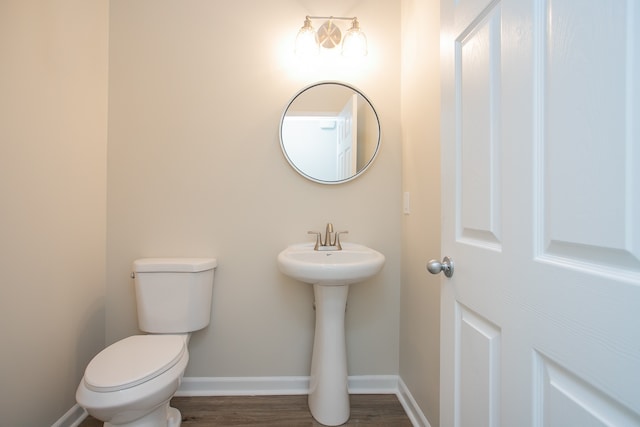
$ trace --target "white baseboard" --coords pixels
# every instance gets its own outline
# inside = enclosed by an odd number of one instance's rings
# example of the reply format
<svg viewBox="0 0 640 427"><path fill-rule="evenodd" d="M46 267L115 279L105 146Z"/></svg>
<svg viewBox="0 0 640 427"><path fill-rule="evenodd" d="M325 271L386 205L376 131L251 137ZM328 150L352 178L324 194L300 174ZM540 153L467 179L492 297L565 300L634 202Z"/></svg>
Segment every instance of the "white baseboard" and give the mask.
<svg viewBox="0 0 640 427"><path fill-rule="evenodd" d="M76 404L68 411L57 421L51 427L75 427L79 426L82 421L87 418L88 415L85 409L81 407L77 404Z"/></svg>
<svg viewBox="0 0 640 427"><path fill-rule="evenodd" d="M183 378L181 385L175 396L187 397L194 396L243 396L266 395L289 395L308 394L309 384L309 377L303 376L287 376L283 377L187 377ZM414 427L430 427L429 423L401 378L395 375L348 376L348 388L350 394L393 394L397 396ZM87 416L87 412L76 404L51 427L77 427Z"/></svg>
<svg viewBox="0 0 640 427"><path fill-rule="evenodd" d="M309 378L301 376L288 376L284 377L185 377L175 395L187 397L192 396L225 396L278 395L288 395L307 394L309 386Z"/></svg>
<svg viewBox="0 0 640 427"><path fill-rule="evenodd" d="M399 377L396 375L364 375L360 376L348 376L348 390L350 394L397 394Z"/></svg>
<svg viewBox="0 0 640 427"><path fill-rule="evenodd" d="M397 396L414 427L431 427L427 419L415 400L404 382L399 377L398 382Z"/></svg>
<svg viewBox="0 0 640 427"><path fill-rule="evenodd" d="M308 394L309 388L309 377L303 376L291 377L185 377L175 396L215 396L268 395L291 395ZM392 375L376 375L372 376L348 376L348 388L350 394L396 394L398 390L398 376Z"/></svg>

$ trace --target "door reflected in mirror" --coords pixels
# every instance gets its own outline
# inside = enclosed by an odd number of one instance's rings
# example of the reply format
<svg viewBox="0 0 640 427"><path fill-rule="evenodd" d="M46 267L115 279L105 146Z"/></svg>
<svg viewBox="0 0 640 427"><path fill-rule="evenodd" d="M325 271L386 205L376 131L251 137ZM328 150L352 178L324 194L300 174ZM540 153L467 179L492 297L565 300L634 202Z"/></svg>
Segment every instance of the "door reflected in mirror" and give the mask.
<svg viewBox="0 0 640 427"><path fill-rule="evenodd" d="M362 92L346 84L337 82L320 82L307 87L298 92L287 105L281 119L280 128L280 141L284 155L293 168L303 176L313 181L328 184L336 184L351 180L363 173L372 163L376 156L380 145L380 125L378 116L372 104Z"/></svg>

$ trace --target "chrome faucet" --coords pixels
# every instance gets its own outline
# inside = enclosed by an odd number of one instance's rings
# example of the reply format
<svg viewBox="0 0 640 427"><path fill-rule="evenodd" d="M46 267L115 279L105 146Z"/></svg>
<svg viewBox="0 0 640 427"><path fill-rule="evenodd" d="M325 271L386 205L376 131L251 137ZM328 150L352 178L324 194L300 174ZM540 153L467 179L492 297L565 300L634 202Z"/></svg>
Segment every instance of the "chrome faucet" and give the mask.
<svg viewBox="0 0 640 427"><path fill-rule="evenodd" d="M314 250L319 251L342 250L342 247L340 241L340 234L348 233L348 231L342 231L334 233L333 224L331 223L327 223L325 231L325 236L322 240L322 233L314 231L308 231L308 234L312 234L316 235L316 240Z"/></svg>

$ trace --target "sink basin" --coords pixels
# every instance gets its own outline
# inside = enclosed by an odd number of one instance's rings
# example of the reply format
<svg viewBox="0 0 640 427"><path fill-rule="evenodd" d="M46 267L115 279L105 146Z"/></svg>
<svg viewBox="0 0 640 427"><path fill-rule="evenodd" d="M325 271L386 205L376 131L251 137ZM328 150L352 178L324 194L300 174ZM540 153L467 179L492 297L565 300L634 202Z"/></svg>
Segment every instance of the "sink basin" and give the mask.
<svg viewBox="0 0 640 427"><path fill-rule="evenodd" d="M366 280L379 272L383 267L385 260L384 255L366 246L352 243L342 243L342 250L316 251L313 243L303 243L289 246L278 255L277 259L279 268L282 273L297 280L311 284L332 285L346 285Z"/></svg>

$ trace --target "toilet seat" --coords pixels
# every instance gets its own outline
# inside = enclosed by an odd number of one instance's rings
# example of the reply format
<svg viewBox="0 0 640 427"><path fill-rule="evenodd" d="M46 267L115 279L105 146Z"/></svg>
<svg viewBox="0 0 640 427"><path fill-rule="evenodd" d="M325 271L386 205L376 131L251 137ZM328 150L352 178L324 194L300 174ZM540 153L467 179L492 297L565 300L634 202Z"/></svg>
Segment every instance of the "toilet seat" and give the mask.
<svg viewBox="0 0 640 427"><path fill-rule="evenodd" d="M178 335L134 335L113 344L103 350L90 362L85 371L84 382L88 389L98 392L110 392L130 388L145 382L165 372L177 363L186 351L186 345L184 336Z"/></svg>

